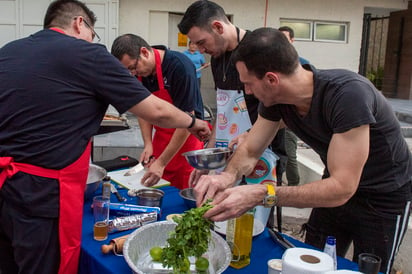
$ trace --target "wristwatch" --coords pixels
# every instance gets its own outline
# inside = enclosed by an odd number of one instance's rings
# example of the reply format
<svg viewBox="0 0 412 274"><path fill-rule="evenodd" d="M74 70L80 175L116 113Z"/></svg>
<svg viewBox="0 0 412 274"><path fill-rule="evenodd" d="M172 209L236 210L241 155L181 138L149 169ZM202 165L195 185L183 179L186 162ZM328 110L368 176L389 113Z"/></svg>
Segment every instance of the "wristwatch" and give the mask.
<svg viewBox="0 0 412 274"><path fill-rule="evenodd" d="M269 183L265 183L265 184L267 187L267 193L262 202L262 205L266 208L270 208L276 205L277 204L278 198L276 195L275 187L273 184Z"/></svg>

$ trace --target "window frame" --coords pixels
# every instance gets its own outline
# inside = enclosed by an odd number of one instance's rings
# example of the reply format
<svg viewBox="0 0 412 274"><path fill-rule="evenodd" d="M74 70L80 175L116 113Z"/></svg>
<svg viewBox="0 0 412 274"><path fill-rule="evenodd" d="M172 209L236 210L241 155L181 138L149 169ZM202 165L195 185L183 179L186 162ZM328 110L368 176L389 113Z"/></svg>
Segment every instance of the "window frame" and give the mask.
<svg viewBox="0 0 412 274"><path fill-rule="evenodd" d="M326 43L338 43L343 44L348 43L349 29L349 22L344 22L321 20L298 19L279 18L280 26L291 26L287 23L295 24L293 23L302 23L310 25L310 30L309 38L305 38L297 36L297 31L295 34L294 40L297 41L321 42ZM324 39L318 39L316 36L317 24L328 25L335 25L344 27L344 40Z"/></svg>
<svg viewBox="0 0 412 274"><path fill-rule="evenodd" d="M313 41L320 42L342 43L348 43L348 25L350 25L346 22L341 22L323 21L314 21L313 36ZM343 26L344 28L344 40L324 39L318 39L316 29L317 31L317 25L319 24L326 25L330 25Z"/></svg>

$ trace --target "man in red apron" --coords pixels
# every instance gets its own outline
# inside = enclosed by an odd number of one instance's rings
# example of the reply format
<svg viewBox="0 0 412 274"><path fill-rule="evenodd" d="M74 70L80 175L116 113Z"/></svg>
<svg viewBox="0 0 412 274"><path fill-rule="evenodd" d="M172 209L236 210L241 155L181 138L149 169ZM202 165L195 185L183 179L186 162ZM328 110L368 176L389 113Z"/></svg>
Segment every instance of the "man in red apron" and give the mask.
<svg viewBox="0 0 412 274"><path fill-rule="evenodd" d="M150 47L146 41L137 35L126 34L117 38L112 45L112 54L120 60L133 74L139 76L144 86L150 90L156 96L174 105L182 110L193 114L199 118L203 118L203 105L194 66L190 60L182 53L170 50L162 46ZM145 121L139 119L140 126L145 146L139 161L147 161L152 154L156 160L151 162L147 171L141 181L147 186L152 186L162 178L168 181L174 186L180 189L187 188L190 174L193 169L182 155L182 153L203 148L203 143L188 134L184 129L168 129L152 125ZM153 137L152 132L153 127L156 130Z"/></svg>
<svg viewBox="0 0 412 274"><path fill-rule="evenodd" d="M189 128L190 132L200 137L206 137L210 132L207 123L194 118L152 95L102 46L91 43L96 35L93 27L97 18L84 4L75 0L51 2L45 17L44 29L26 38L9 43L0 49L0 138L0 274L17 273L77 273L81 236L81 224L84 193L88 171L90 152L90 138L96 134L108 105L112 104L120 113L129 111L152 123L164 127Z"/></svg>

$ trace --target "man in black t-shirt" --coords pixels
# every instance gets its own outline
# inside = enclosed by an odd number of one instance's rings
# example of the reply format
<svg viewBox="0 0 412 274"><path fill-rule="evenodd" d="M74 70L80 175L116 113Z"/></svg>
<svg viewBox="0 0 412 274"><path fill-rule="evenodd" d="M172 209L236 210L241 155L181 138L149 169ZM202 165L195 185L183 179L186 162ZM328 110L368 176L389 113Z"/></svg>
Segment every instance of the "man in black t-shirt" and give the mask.
<svg viewBox="0 0 412 274"><path fill-rule="evenodd" d="M243 40L235 53L234 61L247 93L255 95L260 100L259 117L244 142L240 144L225 169L220 175L202 176L194 188L199 205L208 198L213 198L214 207L203 216L217 222L235 217L256 205L274 206L274 205L313 209L306 227L306 242L322 250L327 236L335 236L337 243L337 255L344 257L349 246L353 241L354 249L353 262L363 252L373 253L381 257L381 272L389 274L404 235L410 214L412 195L412 156L402 135L399 123L390 105L380 92L365 78L353 72L341 69L327 70L317 70L311 66L303 68L299 63L297 52L281 32L270 28L262 28L254 31ZM284 123L302 140L313 148L319 155L325 166L323 179L297 186L280 186L276 187L259 185L231 187L240 176L250 172L264 149L277 132L280 123Z"/></svg>
<svg viewBox="0 0 412 274"><path fill-rule="evenodd" d="M209 140L208 147L223 146L228 146L231 141L236 140L237 135L243 133L250 128L257 118L259 101L253 95L245 93L243 83L240 81L238 73L233 62L232 55L236 50L239 44L248 35L249 31L237 27L229 21L222 7L211 1L203 1L193 2L187 9L181 21L178 25L179 30L190 38L191 42L195 43L201 53L206 53L211 55L211 67L216 90L217 90L217 105L218 111L213 133L214 139ZM234 108L224 108L239 97L244 97L248 116L243 117L239 123L245 123L245 125L240 127L238 134L227 136L224 131L219 129L224 127L221 116L228 124L234 125L238 123L234 115L230 115L233 109L237 109L236 103ZM282 159L277 164L277 179L281 180L282 174L285 168L286 156L283 139L284 132L275 137L271 143L272 150ZM208 172L206 171L195 170L192 174L191 183L196 182L198 177ZM225 101L220 99L228 94L227 93L238 93L229 100Z"/></svg>

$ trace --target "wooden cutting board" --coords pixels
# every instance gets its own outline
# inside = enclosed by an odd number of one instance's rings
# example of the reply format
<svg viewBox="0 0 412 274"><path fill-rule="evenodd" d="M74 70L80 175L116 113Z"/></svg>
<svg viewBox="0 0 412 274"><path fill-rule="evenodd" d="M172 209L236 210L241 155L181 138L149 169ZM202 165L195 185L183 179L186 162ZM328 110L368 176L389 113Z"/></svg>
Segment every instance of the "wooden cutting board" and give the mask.
<svg viewBox="0 0 412 274"><path fill-rule="evenodd" d="M110 176L111 180L125 188L130 189L137 189L149 188L144 186L140 183L141 179L145 173L145 169L137 173L130 176L124 176L123 174L127 172L128 169L122 169L124 170L111 171L106 174ZM170 185L170 182L163 179L159 179L161 180L151 188L156 188Z"/></svg>

